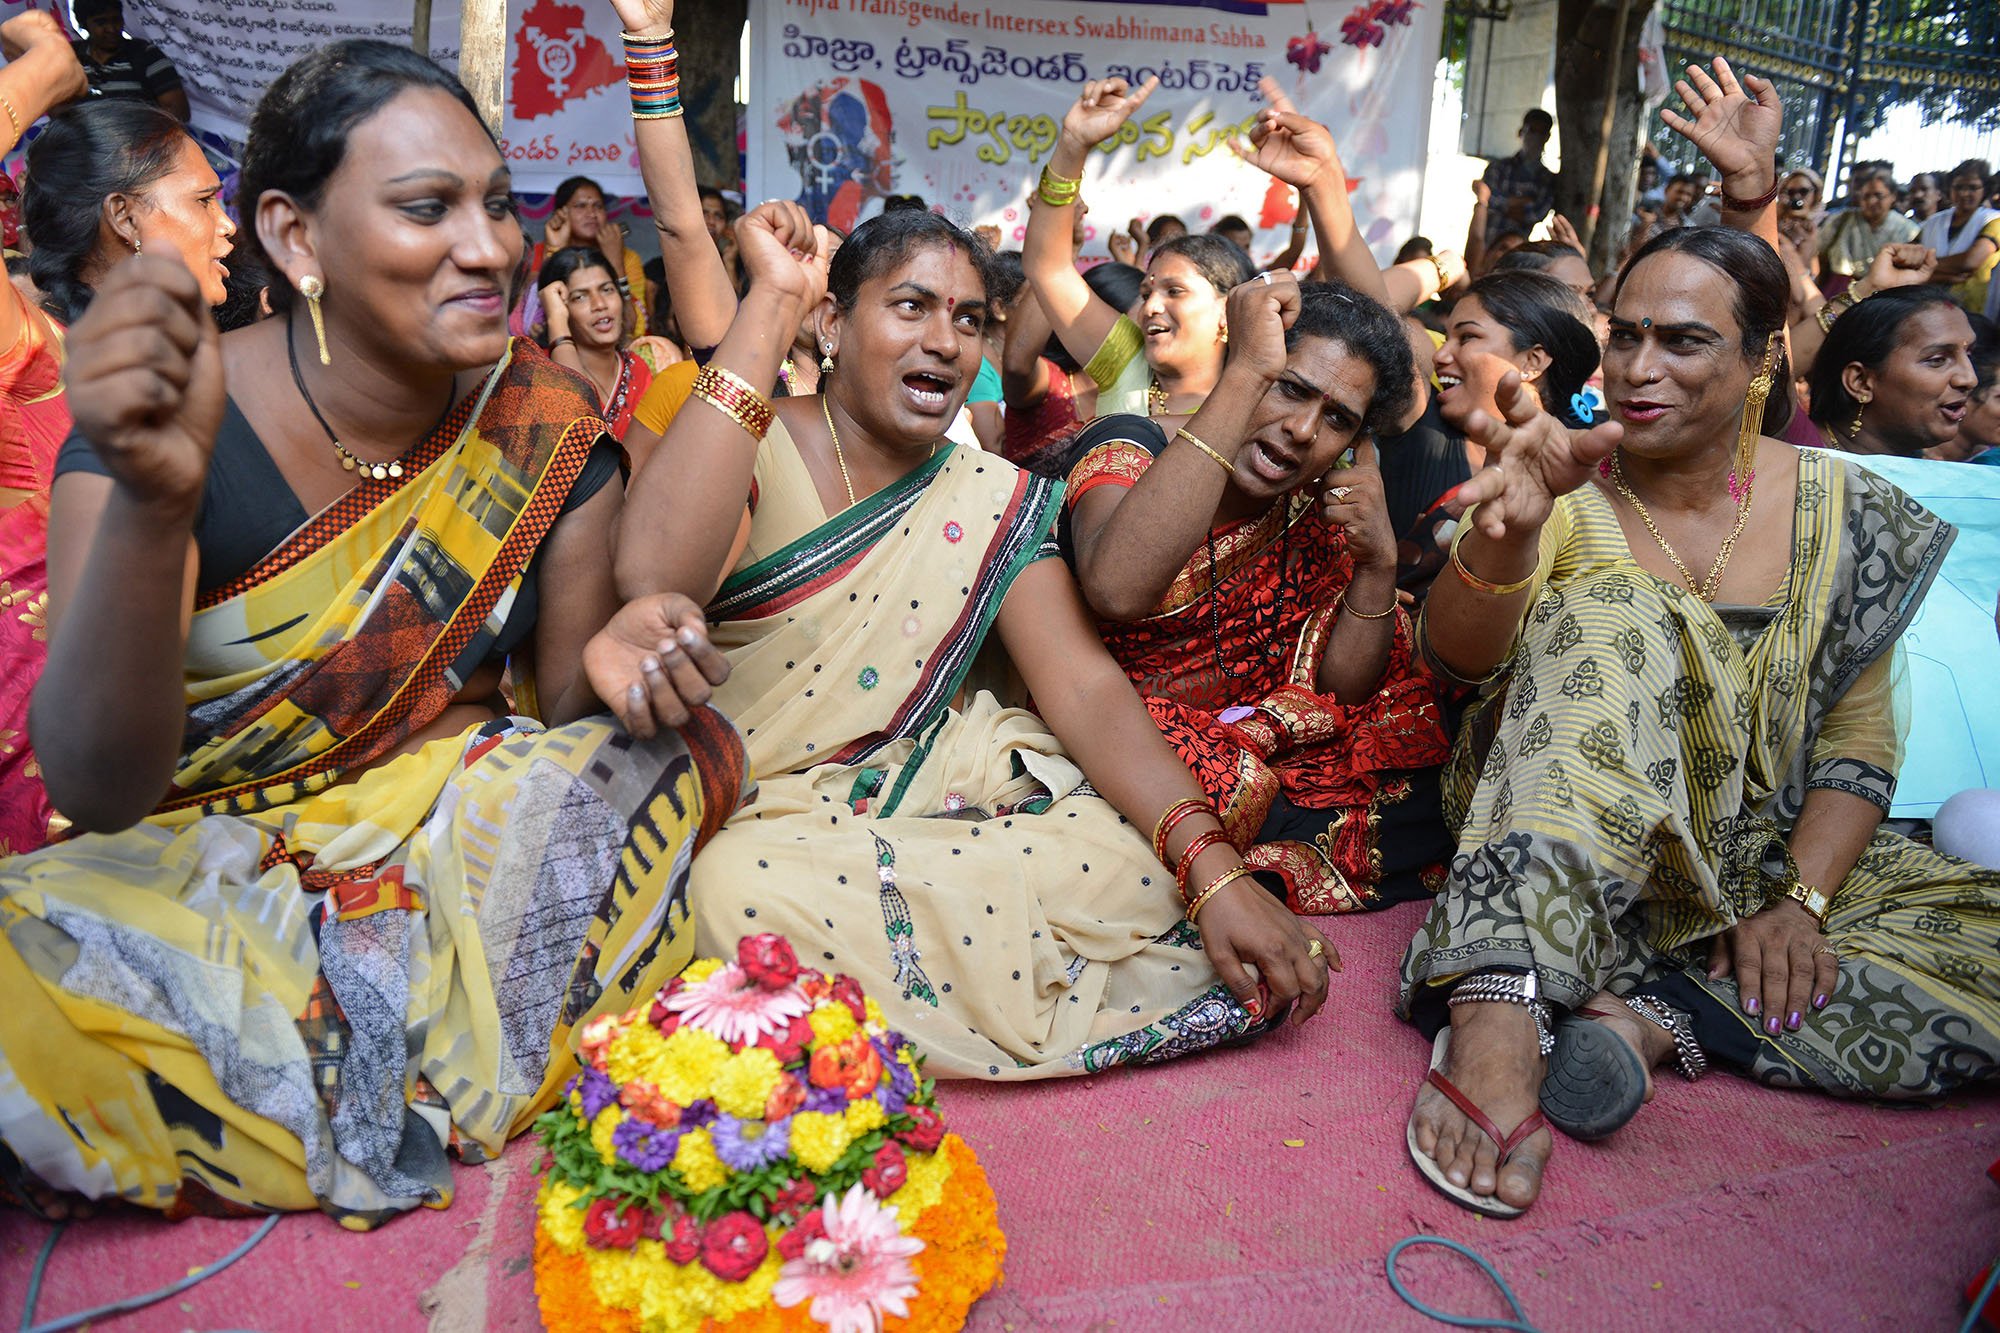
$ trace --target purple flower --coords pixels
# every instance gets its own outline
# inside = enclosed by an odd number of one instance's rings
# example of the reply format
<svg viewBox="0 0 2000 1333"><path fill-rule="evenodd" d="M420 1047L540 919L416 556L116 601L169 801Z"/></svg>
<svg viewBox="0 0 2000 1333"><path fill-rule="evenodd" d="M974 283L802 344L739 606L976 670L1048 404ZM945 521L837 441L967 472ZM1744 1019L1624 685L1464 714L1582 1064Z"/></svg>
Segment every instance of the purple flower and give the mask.
<svg viewBox="0 0 2000 1333"><path fill-rule="evenodd" d="M717 1119L718 1112L714 1102L708 1099L701 1099L691 1103L681 1115L680 1126L683 1130L707 1126Z"/></svg>
<svg viewBox="0 0 2000 1333"><path fill-rule="evenodd" d="M877 1037L872 1039L881 1055L889 1077L877 1091L878 1099L886 1112L893 1115L902 1112L915 1091L915 1080L905 1063L896 1058L897 1049L904 1043L894 1038Z"/></svg>
<svg viewBox="0 0 2000 1333"><path fill-rule="evenodd" d="M586 1067L581 1074L581 1096L583 1117L587 1120L594 1119L604 1108L617 1102L619 1093L617 1085L607 1076L594 1068Z"/></svg>
<svg viewBox="0 0 2000 1333"><path fill-rule="evenodd" d="M842 1114L848 1104L849 1099L844 1089L812 1087L808 1092L802 1110L832 1115Z"/></svg>
<svg viewBox="0 0 2000 1333"><path fill-rule="evenodd" d="M789 1152L790 1117L770 1123L758 1120L740 1120L731 1116L719 1115L713 1124L711 1132L717 1156L724 1164L737 1171L754 1171L784 1158Z"/></svg>
<svg viewBox="0 0 2000 1333"><path fill-rule="evenodd" d="M613 1142L617 1155L642 1172L654 1172L665 1168L673 1160L680 1137L680 1129L664 1130L638 1119L625 1119L613 1131Z"/></svg>

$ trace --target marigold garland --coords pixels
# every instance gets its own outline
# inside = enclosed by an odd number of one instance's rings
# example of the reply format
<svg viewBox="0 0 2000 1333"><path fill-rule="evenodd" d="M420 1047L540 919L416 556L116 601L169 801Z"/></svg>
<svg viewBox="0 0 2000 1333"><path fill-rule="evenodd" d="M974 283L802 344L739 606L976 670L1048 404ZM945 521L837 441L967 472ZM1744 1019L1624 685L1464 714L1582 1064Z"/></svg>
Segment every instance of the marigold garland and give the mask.
<svg viewBox="0 0 2000 1333"><path fill-rule="evenodd" d="M595 1021L578 1034L583 1068L556 1109L536 1125L550 1156L537 1204L535 1271L543 1321L553 1331L612 1329L613 1333L804 1331L861 1316L889 1331L960 1328L971 1306L999 1280L1006 1247L990 1188L970 1147L945 1131L919 1056L851 979L802 968L781 936L743 939L736 960L701 959L640 1010Z"/></svg>

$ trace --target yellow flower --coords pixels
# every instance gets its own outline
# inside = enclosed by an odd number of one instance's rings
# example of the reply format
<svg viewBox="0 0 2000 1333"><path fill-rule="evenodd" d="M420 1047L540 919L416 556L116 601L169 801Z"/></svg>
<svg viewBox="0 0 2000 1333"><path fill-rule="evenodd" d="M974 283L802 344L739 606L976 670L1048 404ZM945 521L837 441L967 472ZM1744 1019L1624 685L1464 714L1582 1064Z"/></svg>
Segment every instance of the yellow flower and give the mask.
<svg viewBox="0 0 2000 1333"><path fill-rule="evenodd" d="M727 1059L718 1072L712 1085L712 1097L720 1111L740 1119L761 1119L766 1104L782 1073L782 1066L774 1054L765 1048L749 1048Z"/></svg>
<svg viewBox="0 0 2000 1333"><path fill-rule="evenodd" d="M865 996L864 1001L864 1010L867 1022L872 1030L886 1030L887 1026L885 1018L881 1010L872 996Z"/></svg>
<svg viewBox="0 0 2000 1333"><path fill-rule="evenodd" d="M816 1045L823 1046L837 1045L857 1033L857 1026L850 1011L845 1004L837 1001L830 1001L817 1006L808 1016L808 1022L814 1033Z"/></svg>
<svg viewBox="0 0 2000 1333"><path fill-rule="evenodd" d="M610 1162L615 1160L614 1131L624 1118L621 1109L614 1104L602 1109L592 1122L590 1134L592 1145L603 1161Z"/></svg>
<svg viewBox="0 0 2000 1333"><path fill-rule="evenodd" d="M851 1144L853 1136L845 1117L812 1112L800 1112L793 1117L790 1139L792 1155L811 1172L823 1173L831 1169Z"/></svg>
<svg viewBox="0 0 2000 1333"><path fill-rule="evenodd" d="M882 1107L872 1096L849 1103L844 1115L844 1120L851 1137L858 1137L880 1127L885 1121L886 1117Z"/></svg>
<svg viewBox="0 0 2000 1333"><path fill-rule="evenodd" d="M730 1172L717 1155L709 1132L706 1128L689 1131L681 1136L672 1164L689 1190L698 1193L721 1186L728 1181Z"/></svg>
<svg viewBox="0 0 2000 1333"><path fill-rule="evenodd" d="M666 1060L666 1040L651 1023L637 1023L619 1034L604 1050L602 1070L613 1082L622 1085L649 1077L649 1072Z"/></svg>
<svg viewBox="0 0 2000 1333"><path fill-rule="evenodd" d="M692 985L706 980L721 968L724 964L722 959L709 958L694 961L682 972L681 977L684 983Z"/></svg>
<svg viewBox="0 0 2000 1333"><path fill-rule="evenodd" d="M641 1080L652 1083L666 1098L683 1107L709 1095L714 1080L729 1057L727 1045L711 1034L693 1028L682 1028L665 1038L649 1023L640 1023L625 1031L606 1053L606 1074L620 1084Z"/></svg>

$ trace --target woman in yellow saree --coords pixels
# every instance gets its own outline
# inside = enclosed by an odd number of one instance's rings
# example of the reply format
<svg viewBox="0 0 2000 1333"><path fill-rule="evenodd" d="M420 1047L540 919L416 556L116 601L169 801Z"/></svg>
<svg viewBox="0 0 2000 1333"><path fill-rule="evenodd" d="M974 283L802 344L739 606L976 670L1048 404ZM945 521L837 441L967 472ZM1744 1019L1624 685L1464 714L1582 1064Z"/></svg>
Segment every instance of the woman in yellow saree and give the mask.
<svg viewBox="0 0 2000 1333"><path fill-rule="evenodd" d="M696 861L690 895L700 947L731 947L747 931L784 932L815 965L855 976L946 1076L1045 1078L1196 1051L1266 1027L1295 1000L1300 1021L1323 1000L1330 950L1249 877L1201 793L1104 649L1049 538L1060 488L995 457L941 441L978 368L986 299L984 244L941 218L916 211L889 213L858 228L826 270L812 229L796 205L767 204L738 225L739 248L755 277L741 314L661 446L635 479L617 549L621 593L709 592L708 619L733 671L714 701L744 728L759 791ZM823 352L834 366L826 396L768 404L748 386L771 383L788 331L816 305ZM1041 715L1002 703L1011 658Z"/></svg>
<svg viewBox="0 0 2000 1333"><path fill-rule="evenodd" d="M663 983L692 956L681 922L692 851L735 807L746 784L741 744L728 722L704 707L639 740L596 713L601 683L648 675L685 604L659 598L619 607L603 541L618 512L617 457L583 383L505 333L506 287L521 246L501 155L454 79L406 49L369 42L329 46L279 78L258 108L244 173L258 247L284 281L278 317L219 339L184 268L147 254L114 268L70 341L78 433L62 452L53 503L51 656L33 718L52 798L85 835L0 865L0 1158L14 1192L46 1206L62 1191L174 1210L321 1208L354 1228L452 1197L447 1154L480 1161L558 1096L578 1027Z"/></svg>

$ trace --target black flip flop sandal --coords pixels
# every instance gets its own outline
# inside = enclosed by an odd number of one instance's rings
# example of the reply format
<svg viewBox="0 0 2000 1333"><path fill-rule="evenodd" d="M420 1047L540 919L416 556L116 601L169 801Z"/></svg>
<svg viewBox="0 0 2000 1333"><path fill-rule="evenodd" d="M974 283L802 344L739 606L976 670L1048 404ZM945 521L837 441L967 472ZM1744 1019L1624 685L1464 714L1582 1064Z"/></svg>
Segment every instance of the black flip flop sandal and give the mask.
<svg viewBox="0 0 2000 1333"><path fill-rule="evenodd" d="M1540 1105L1548 1121L1573 1138L1589 1141L1604 1138L1630 1121L1644 1104L1647 1073L1640 1056L1613 1031L1589 1019L1587 1010L1565 1016L1556 1027L1555 1041L1539 1096Z"/></svg>

